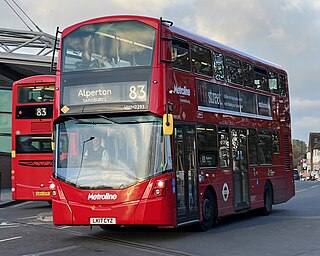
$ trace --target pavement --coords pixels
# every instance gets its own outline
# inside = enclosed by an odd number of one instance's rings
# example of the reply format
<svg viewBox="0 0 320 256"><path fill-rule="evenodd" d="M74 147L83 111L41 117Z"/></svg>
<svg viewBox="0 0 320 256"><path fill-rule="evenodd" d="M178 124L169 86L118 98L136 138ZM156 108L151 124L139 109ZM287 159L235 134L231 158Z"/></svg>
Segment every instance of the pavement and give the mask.
<svg viewBox="0 0 320 256"><path fill-rule="evenodd" d="M0 192L0 208L2 208L21 202L19 201L13 200L12 197L11 188L4 188L6 189L1 189Z"/></svg>

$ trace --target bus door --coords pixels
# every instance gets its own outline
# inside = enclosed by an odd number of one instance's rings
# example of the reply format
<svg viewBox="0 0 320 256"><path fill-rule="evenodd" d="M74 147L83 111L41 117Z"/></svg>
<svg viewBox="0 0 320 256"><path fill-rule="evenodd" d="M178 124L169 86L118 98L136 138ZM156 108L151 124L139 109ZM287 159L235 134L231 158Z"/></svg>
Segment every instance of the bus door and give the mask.
<svg viewBox="0 0 320 256"><path fill-rule="evenodd" d="M237 129L233 128L235 129L231 129L231 134L232 160L232 168L234 188L234 206L236 211L245 209L249 208L249 175L248 168L247 131L246 129Z"/></svg>
<svg viewBox="0 0 320 256"><path fill-rule="evenodd" d="M195 128L191 126L177 126L175 129L175 166L177 185L176 189L177 193L177 224L180 224L199 220L198 193L198 188L197 183L198 177L196 165L196 159Z"/></svg>

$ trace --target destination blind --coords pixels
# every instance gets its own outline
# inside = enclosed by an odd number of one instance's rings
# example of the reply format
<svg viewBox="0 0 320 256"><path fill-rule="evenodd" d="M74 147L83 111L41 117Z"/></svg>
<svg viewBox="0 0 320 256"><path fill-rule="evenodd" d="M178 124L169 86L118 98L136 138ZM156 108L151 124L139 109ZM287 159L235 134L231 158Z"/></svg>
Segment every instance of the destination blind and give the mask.
<svg viewBox="0 0 320 256"><path fill-rule="evenodd" d="M148 109L148 90L147 81L134 81L130 82L120 82L106 83L88 84L68 86L64 87L63 98L63 105L67 106L68 108L72 108L72 106L87 106L99 104L103 104L106 105L105 108L112 107L113 110L125 110L144 109Z"/></svg>

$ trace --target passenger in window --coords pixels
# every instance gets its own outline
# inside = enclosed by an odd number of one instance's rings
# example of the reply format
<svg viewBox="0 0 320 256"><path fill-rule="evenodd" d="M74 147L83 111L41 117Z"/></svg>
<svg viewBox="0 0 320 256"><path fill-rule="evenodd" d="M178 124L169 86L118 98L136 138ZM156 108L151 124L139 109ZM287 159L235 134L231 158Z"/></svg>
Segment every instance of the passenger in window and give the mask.
<svg viewBox="0 0 320 256"><path fill-rule="evenodd" d="M199 61L195 61L193 67L194 72L197 73L201 73L201 63Z"/></svg>

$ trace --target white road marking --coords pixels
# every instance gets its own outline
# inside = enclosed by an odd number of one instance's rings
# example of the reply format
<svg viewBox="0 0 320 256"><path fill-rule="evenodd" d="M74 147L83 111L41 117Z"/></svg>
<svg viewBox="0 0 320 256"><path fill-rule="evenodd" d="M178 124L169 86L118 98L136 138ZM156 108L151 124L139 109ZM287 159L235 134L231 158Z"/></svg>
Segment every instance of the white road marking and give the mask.
<svg viewBox="0 0 320 256"><path fill-rule="evenodd" d="M308 189L304 189L296 191L296 193L299 193L307 190Z"/></svg>
<svg viewBox="0 0 320 256"><path fill-rule="evenodd" d="M11 206L8 207L10 208L16 208L27 204L34 203L32 201L28 201L26 202L21 203Z"/></svg>
<svg viewBox="0 0 320 256"><path fill-rule="evenodd" d="M70 247L66 247L58 249L47 251L30 254L27 254L21 256L39 256L43 255L56 253L63 252L68 250L72 250L81 246L68 246Z"/></svg>
<svg viewBox="0 0 320 256"><path fill-rule="evenodd" d="M30 219L35 219L38 217L36 216L31 216L27 217L23 217L17 219L19 220Z"/></svg>
<svg viewBox="0 0 320 256"><path fill-rule="evenodd" d="M23 238L20 236L18 237L14 237L0 240L0 242L4 242L13 240Z"/></svg>

